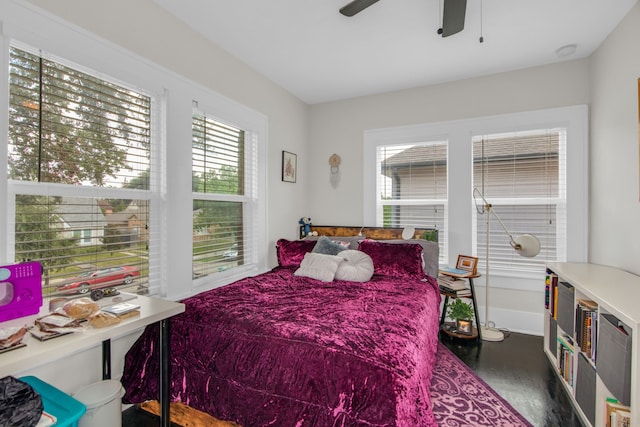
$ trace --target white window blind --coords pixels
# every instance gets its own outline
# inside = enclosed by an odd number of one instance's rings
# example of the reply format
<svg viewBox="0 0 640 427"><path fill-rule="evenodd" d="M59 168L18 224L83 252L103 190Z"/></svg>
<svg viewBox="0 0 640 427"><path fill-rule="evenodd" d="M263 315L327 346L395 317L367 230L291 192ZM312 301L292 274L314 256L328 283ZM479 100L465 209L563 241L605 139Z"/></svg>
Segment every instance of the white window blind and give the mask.
<svg viewBox="0 0 640 427"><path fill-rule="evenodd" d="M94 288L129 285L128 291L146 290L149 282L150 208L153 187L158 188L151 181L151 142L152 100L150 96L94 73L84 71L32 49L11 47L9 61L10 90L8 148L9 203L12 213L14 259L40 261L43 266L45 296L63 293L86 292ZM135 271L133 282L119 273L124 270ZM99 279L91 275L99 270L110 273Z"/></svg>
<svg viewBox="0 0 640 427"><path fill-rule="evenodd" d="M509 133L473 136L473 186L480 190L507 228L515 236L526 233L534 234L541 242L541 253L535 258L520 257L510 246L508 237L495 217L490 217L490 261L492 270L542 272L547 261L563 261L565 254L566 228L566 172L565 159L566 129L543 129ZM479 215L476 211L475 232L476 252L480 258L486 258L487 214ZM482 200L475 200L481 208Z"/></svg>
<svg viewBox="0 0 640 427"><path fill-rule="evenodd" d="M206 276L245 266L255 262L256 237L257 187L257 140L252 133L227 124L198 110L194 110L192 124L193 224L193 273L195 278Z"/></svg>
<svg viewBox="0 0 640 427"><path fill-rule="evenodd" d="M413 226L417 228L438 228L440 258L442 263L446 258L446 250L447 232L446 227L447 191L447 141L420 143L405 145L379 145L376 151L377 163L377 226L400 227Z"/></svg>

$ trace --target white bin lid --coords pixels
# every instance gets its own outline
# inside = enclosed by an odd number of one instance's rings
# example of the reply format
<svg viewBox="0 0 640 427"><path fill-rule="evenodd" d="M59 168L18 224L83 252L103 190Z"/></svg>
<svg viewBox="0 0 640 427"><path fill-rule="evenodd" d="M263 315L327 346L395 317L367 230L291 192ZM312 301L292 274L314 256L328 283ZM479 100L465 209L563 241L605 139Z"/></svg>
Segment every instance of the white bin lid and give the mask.
<svg viewBox="0 0 640 427"><path fill-rule="evenodd" d="M113 380L104 380L99 382L90 384L78 390L74 395L74 397L85 405L88 409L92 409L104 405L117 397L122 397L124 391L119 381Z"/></svg>

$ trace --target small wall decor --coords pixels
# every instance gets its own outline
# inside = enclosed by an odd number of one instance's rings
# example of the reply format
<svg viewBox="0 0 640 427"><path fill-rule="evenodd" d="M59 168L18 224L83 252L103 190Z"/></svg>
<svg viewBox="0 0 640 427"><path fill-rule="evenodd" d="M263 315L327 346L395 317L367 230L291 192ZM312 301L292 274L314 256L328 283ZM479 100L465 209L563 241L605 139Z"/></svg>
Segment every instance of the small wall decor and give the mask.
<svg viewBox="0 0 640 427"><path fill-rule="evenodd" d="M330 171L329 180L331 185L334 189L338 187L341 179L341 173L340 169L341 159L339 155L334 153L329 158L328 162L330 166Z"/></svg>
<svg viewBox="0 0 640 427"><path fill-rule="evenodd" d="M295 183L297 174L297 155L286 151L282 151L282 181Z"/></svg>
<svg viewBox="0 0 640 427"><path fill-rule="evenodd" d="M335 174L339 172L339 167L341 163L341 159L339 155L334 153L329 157L330 170L332 174Z"/></svg>

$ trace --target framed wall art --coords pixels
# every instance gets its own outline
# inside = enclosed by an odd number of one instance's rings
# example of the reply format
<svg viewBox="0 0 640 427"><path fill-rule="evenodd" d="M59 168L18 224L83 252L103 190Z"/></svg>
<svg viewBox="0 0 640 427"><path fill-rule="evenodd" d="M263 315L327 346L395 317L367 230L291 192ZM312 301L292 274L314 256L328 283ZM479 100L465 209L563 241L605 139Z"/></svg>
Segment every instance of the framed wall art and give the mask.
<svg viewBox="0 0 640 427"><path fill-rule="evenodd" d="M287 182L295 183L297 174L297 155L286 151L282 151L282 181Z"/></svg>

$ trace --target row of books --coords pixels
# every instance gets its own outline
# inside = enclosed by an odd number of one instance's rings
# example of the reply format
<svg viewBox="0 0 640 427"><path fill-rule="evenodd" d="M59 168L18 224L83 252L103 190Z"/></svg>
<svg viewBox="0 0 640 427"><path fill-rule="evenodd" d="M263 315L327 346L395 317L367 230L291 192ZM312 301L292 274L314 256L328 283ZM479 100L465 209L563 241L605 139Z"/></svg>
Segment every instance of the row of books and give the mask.
<svg viewBox="0 0 640 427"><path fill-rule="evenodd" d="M594 301L579 299L576 309L576 320L575 324L576 332L576 342L582 352L595 363L596 358L597 336L597 332L598 306Z"/></svg>
<svg viewBox="0 0 640 427"><path fill-rule="evenodd" d="M598 307L596 303L590 300L578 299L578 303L576 308L575 329L575 334L576 343L580 350L590 359L595 363L596 354L597 332ZM557 319L558 288L558 276L553 272L547 268L545 280L545 307L554 318ZM574 331L565 331L569 333Z"/></svg>
<svg viewBox="0 0 640 427"><path fill-rule="evenodd" d="M558 365L558 370L561 376L562 376L569 386L573 387L573 362L574 344L572 339L568 335L557 336L558 346L558 351L557 353L558 357L557 361Z"/></svg>
<svg viewBox="0 0 640 427"><path fill-rule="evenodd" d="M607 399L605 404L606 418L606 427L631 427L631 412L630 407L619 404L616 399Z"/></svg>

